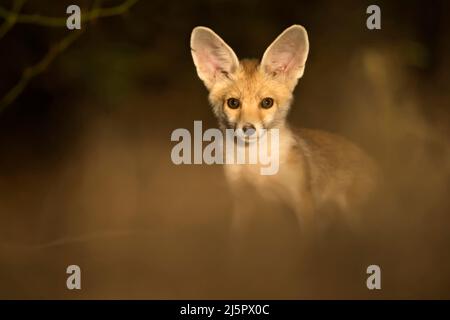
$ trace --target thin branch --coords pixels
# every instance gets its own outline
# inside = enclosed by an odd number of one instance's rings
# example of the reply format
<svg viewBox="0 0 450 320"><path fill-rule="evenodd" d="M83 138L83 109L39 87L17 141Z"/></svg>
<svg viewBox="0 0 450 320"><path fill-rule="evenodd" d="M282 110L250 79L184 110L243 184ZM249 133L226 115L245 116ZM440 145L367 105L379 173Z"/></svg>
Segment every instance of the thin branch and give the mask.
<svg viewBox="0 0 450 320"><path fill-rule="evenodd" d="M18 14L8 10L0 6L0 18L3 18L8 21L12 17L14 17L15 23L26 24L31 24L49 27L66 27L66 17L53 17L45 16L37 14ZM134 5L136 4L138 0L128 0L123 3L117 6L109 8L95 8L88 12L81 14L82 22L87 22L93 19L113 16L122 14L130 9Z"/></svg>
<svg viewBox="0 0 450 320"><path fill-rule="evenodd" d="M13 6L12 11L8 12L9 13L5 16L2 15L2 12L7 10L0 7L0 17L2 17L6 20L4 22L0 27L0 39L5 36L8 31L13 27L17 20L18 14L21 10L26 1L27 0L15 0L13 4Z"/></svg>
<svg viewBox="0 0 450 320"><path fill-rule="evenodd" d="M46 55L36 64L32 66L25 69L22 74L21 78L17 84L7 92L7 93L0 101L0 113L10 104L16 99L19 94L23 91L30 81L31 79L44 72L47 68L59 54L63 52L82 34L84 29L77 31L73 31L50 49Z"/></svg>
<svg viewBox="0 0 450 320"><path fill-rule="evenodd" d="M124 237L136 235L146 235L151 234L154 230L143 230L135 229L137 230L130 229L128 230L119 230L101 231L73 236L67 236L49 241L44 243L18 243L0 242L0 247L6 248L17 249L45 249L55 247L68 245L73 244L82 243L107 239Z"/></svg>
<svg viewBox="0 0 450 320"><path fill-rule="evenodd" d="M71 31L69 35L65 37L55 45L53 45L44 57L36 64L24 70L18 83L7 92L0 100L0 114L5 110L7 106L11 104L25 88L31 80L38 75L44 72L57 56L63 52L84 32L85 28L84 29ZM94 20L98 18L107 17L123 14L133 6L138 0L127 0L120 5L110 8L102 8L97 6L98 0L90 12L85 13L86 16L84 21ZM18 13L26 0L16 0L13 10ZM6 20L10 23L8 30L14 25L14 21L18 22L21 15L14 14L14 19L10 17ZM66 18L64 18L64 27L66 22ZM61 18L53 18L56 19L63 19ZM46 17L38 16L42 18Z"/></svg>

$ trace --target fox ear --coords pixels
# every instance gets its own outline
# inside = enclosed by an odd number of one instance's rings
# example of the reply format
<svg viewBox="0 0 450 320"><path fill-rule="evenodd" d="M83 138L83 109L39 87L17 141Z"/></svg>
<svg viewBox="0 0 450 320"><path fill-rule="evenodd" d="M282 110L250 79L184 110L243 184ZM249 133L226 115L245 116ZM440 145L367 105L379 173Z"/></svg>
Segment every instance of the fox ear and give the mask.
<svg viewBox="0 0 450 320"><path fill-rule="evenodd" d="M266 50L261 61L262 68L268 73L274 75L283 75L295 81L302 77L309 50L309 45L308 36L305 28L299 25L293 25L282 32L272 43Z"/></svg>
<svg viewBox="0 0 450 320"><path fill-rule="evenodd" d="M224 76L228 77L229 76L236 71L239 65L239 60L234 52L219 36L210 29L205 27L195 27L192 32L190 43L193 60L197 70L198 75L205 84L208 89L212 87L216 80Z"/></svg>

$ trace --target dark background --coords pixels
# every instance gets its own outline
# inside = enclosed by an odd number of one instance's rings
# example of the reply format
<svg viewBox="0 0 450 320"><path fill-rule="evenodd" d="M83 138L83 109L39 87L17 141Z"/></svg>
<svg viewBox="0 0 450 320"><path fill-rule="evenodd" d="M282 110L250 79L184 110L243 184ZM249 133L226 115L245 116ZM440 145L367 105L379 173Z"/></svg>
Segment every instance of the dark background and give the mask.
<svg viewBox="0 0 450 320"><path fill-rule="evenodd" d="M271 298L450 298L450 216L449 183L450 163L449 4L444 1L376 1L382 12L382 29L371 31L366 28L366 6L376 3L361 1L140 1L126 13L82 23L83 34L39 75L32 79L17 99L0 112L0 298ZM375 204L363 216L364 225L355 235L335 221L312 243L304 243L287 224L281 212L273 212L275 220L262 236L256 235L246 258L231 264L229 226L232 201L220 166L174 166L170 159L170 132L179 127L193 129L193 120L203 120L204 127L217 125L207 102L207 92L194 70L188 41L193 26L209 26L225 39L240 57L259 57L281 31L293 24L302 24L309 31L310 53L304 76L297 88L289 120L292 125L321 129L341 134L361 145L378 161L384 172L385 185ZM71 32L63 27L49 27L18 23L0 41L0 98L18 82L23 70L42 59L51 47ZM64 17L67 5L79 4L83 13L91 9L93 1L27 1L21 12ZM372 264L381 265L383 290L375 292L366 289L366 267ZM66 267L75 263L82 268L82 291L66 290ZM111 8L122 1L104 1L99 4ZM14 1L0 0L0 7L11 8Z"/></svg>

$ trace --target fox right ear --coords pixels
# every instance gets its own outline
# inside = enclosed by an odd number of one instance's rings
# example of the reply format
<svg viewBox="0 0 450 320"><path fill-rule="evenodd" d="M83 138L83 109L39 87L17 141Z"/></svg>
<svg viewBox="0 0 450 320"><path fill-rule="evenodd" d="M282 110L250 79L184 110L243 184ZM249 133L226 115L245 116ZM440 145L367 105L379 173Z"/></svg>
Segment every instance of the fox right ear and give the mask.
<svg viewBox="0 0 450 320"><path fill-rule="evenodd" d="M295 82L302 77L309 50L309 45L308 36L305 28L299 25L293 25L282 32L266 50L263 56L261 63L262 66L267 73L274 75L284 75L287 79L291 79Z"/></svg>
<svg viewBox="0 0 450 320"><path fill-rule="evenodd" d="M210 29L205 27L195 27L192 32L190 41L192 57L197 70L198 75L209 90L219 78L224 76L228 77L237 70L239 64L239 60L234 52L219 36Z"/></svg>

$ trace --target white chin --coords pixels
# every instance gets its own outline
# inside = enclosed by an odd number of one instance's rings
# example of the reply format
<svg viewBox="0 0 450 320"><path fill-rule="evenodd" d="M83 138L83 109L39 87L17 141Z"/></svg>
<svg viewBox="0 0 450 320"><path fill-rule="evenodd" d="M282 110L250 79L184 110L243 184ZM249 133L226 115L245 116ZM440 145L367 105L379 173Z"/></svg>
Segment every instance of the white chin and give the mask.
<svg viewBox="0 0 450 320"><path fill-rule="evenodd" d="M254 133L254 134L250 136L246 136L242 137L242 140L249 143L254 142L256 142L259 138L263 137L266 133L266 131L264 130L259 130Z"/></svg>
<svg viewBox="0 0 450 320"><path fill-rule="evenodd" d="M254 142L258 140L258 136L256 135L252 135L254 136L246 136L244 139L245 142Z"/></svg>

